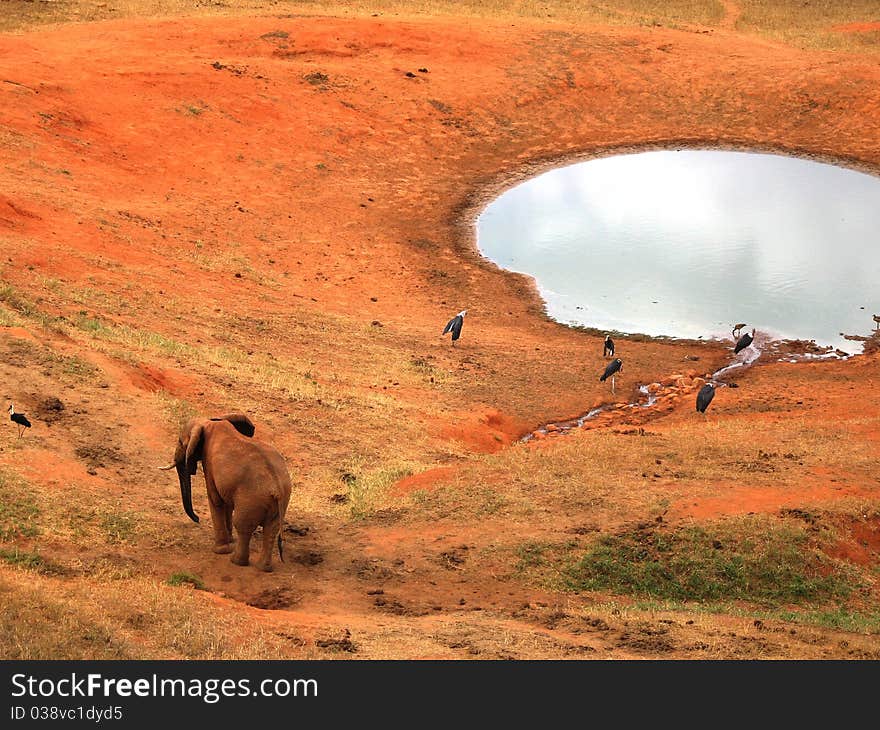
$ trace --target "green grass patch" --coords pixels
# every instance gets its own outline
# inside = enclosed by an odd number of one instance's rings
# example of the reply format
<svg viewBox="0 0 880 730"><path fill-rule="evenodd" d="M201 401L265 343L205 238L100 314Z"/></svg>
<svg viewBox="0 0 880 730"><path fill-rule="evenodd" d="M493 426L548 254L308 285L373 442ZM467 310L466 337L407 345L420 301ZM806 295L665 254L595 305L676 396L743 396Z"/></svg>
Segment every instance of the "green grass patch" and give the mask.
<svg viewBox="0 0 880 730"><path fill-rule="evenodd" d="M793 611L787 610L773 612L770 617L785 621L815 625L827 628L863 634L880 634L880 611L868 611L852 610L842 605L832 609L804 611Z"/></svg>
<svg viewBox="0 0 880 730"><path fill-rule="evenodd" d="M151 331L137 329L123 324L108 323L95 316L90 316L81 311L73 320L73 324L82 331L96 338L131 348L137 348L149 350L157 350L165 354L177 357L194 353L194 348L185 344Z"/></svg>
<svg viewBox="0 0 880 730"><path fill-rule="evenodd" d="M0 471L0 541L9 541L19 537L33 538L40 533L37 524L40 513L40 509L37 503L35 495L28 491L25 484L5 472Z"/></svg>
<svg viewBox="0 0 880 730"><path fill-rule="evenodd" d="M378 510L389 507L395 500L389 496L389 489L397 481L413 473L412 465L405 464L396 464L374 469L367 468L365 460L359 456L348 460L339 470L340 479L347 487L347 498L346 502L349 507L352 519L357 520L368 518Z"/></svg>
<svg viewBox="0 0 880 730"><path fill-rule="evenodd" d="M516 547L516 553L517 561L515 567L515 571L522 574L527 573L537 568L542 568L548 564L548 558L546 554L550 547L546 542L530 541Z"/></svg>
<svg viewBox="0 0 880 730"><path fill-rule="evenodd" d="M4 284L0 286L0 301L10 309L26 317L30 317L34 315L36 311L36 307L32 302L22 295L10 284Z"/></svg>
<svg viewBox="0 0 880 730"><path fill-rule="evenodd" d="M167 581L168 585L177 587L185 585L189 585L198 590L206 590L206 587L202 579L197 575L185 572L179 572L171 575Z"/></svg>
<svg viewBox="0 0 880 730"><path fill-rule="evenodd" d="M2 314L0 320L6 327L20 324L19 317L35 323L53 332L64 332L64 319L43 312L35 302L19 292L11 284L0 284L0 302L3 306Z"/></svg>
<svg viewBox="0 0 880 730"><path fill-rule="evenodd" d="M59 575L65 572L63 567L52 561L47 559L35 552L24 551L17 548L10 549L0 549L0 560L9 565L22 569L48 575Z"/></svg>
<svg viewBox="0 0 880 730"><path fill-rule="evenodd" d="M604 590L664 600L702 602L741 600L772 606L846 599L862 585L851 568L826 557L814 543L815 539L804 526L796 524L773 524L760 517L710 525L686 527L671 531L653 526L615 535L603 536L585 555L562 571L562 582L565 588L576 591Z"/></svg>
<svg viewBox="0 0 880 730"><path fill-rule="evenodd" d="M133 514L119 513L109 513L101 516L101 527L105 535L108 542L112 544L117 544L131 541L134 537L137 523L137 519Z"/></svg>

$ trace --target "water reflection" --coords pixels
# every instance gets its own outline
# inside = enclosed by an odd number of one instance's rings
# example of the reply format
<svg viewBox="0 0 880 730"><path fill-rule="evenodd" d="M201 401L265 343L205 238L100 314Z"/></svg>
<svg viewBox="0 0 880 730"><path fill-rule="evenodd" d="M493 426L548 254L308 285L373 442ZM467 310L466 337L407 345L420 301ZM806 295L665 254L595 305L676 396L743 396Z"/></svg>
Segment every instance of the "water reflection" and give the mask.
<svg viewBox="0 0 880 730"><path fill-rule="evenodd" d="M501 194L478 218L478 246L483 255L507 269L535 276L550 315L559 321L618 331L682 337L730 336L732 324L742 322L778 337L813 340L851 352L860 352L860 344L841 338L840 333L867 335L874 326L872 315L880 312L880 178L839 167L786 156L709 150L656 151L597 159L553 170Z"/></svg>

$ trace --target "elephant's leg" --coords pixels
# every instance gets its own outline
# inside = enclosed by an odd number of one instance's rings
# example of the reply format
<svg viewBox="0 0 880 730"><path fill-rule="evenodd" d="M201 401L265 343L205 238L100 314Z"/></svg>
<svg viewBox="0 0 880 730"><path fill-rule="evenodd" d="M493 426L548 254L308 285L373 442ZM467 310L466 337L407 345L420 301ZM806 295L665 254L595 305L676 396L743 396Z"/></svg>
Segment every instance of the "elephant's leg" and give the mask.
<svg viewBox="0 0 880 730"><path fill-rule="evenodd" d="M220 554L224 554L232 552L232 538L231 531L228 526L227 510L231 513L231 506L228 506L221 502L215 504L214 500L209 499L209 503L212 519L215 545L214 546L214 552Z"/></svg>
<svg viewBox="0 0 880 730"><path fill-rule="evenodd" d="M256 522L246 516L240 516L234 513L233 518L233 525L235 529L236 537L236 541L233 552L232 561L235 565L245 566L249 565L249 557L251 537L256 527Z"/></svg>
<svg viewBox="0 0 880 730"><path fill-rule="evenodd" d="M277 543L277 539L282 527L282 520L280 516L277 516L263 524L263 534L262 549L257 566L261 570L268 572L272 571L272 555Z"/></svg>

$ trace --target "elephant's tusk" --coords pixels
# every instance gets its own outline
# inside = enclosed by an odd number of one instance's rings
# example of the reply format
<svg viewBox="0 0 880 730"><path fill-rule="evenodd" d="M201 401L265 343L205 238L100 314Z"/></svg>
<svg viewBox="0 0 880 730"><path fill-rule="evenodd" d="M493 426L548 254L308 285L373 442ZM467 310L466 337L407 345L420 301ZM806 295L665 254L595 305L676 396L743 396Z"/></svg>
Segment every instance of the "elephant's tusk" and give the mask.
<svg viewBox="0 0 880 730"><path fill-rule="evenodd" d="M164 470L162 471L174 469L176 465L173 463L166 466L164 466L156 467L160 470Z"/></svg>

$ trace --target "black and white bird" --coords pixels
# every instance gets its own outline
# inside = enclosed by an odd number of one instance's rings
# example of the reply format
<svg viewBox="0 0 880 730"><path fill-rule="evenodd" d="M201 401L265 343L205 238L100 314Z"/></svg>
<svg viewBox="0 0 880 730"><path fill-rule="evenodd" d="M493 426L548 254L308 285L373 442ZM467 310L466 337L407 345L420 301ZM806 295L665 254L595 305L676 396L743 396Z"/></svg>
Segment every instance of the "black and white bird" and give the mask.
<svg viewBox="0 0 880 730"><path fill-rule="evenodd" d="M603 357L613 357L614 355L615 346L613 341L610 336L606 334L604 342L603 353Z"/></svg>
<svg viewBox="0 0 880 730"><path fill-rule="evenodd" d="M696 400L696 410L701 413L705 413L708 407L715 395L716 386L712 383L706 383L698 392Z"/></svg>
<svg viewBox="0 0 880 730"><path fill-rule="evenodd" d="M748 325L745 323L738 323L733 326L732 333L733 339L738 339L740 335L740 331Z"/></svg>
<svg viewBox="0 0 880 730"><path fill-rule="evenodd" d="M615 385L615 375L622 371L622 360L619 358L614 359L616 360L611 361L605 369L599 380L602 382L606 381L610 376L612 385L612 393L614 393Z"/></svg>
<svg viewBox="0 0 880 730"><path fill-rule="evenodd" d="M447 323L441 335L442 336L450 332L453 334L451 338L453 343L458 340L461 334L463 323L463 319L468 310L466 309L460 312Z"/></svg>
<svg viewBox="0 0 880 730"><path fill-rule="evenodd" d="M18 437L21 438L24 429L31 428L31 423L23 413L16 413L14 409L14 404L10 402L9 409L10 420L18 425Z"/></svg>
<svg viewBox="0 0 880 730"><path fill-rule="evenodd" d="M753 327L751 334L747 333L741 336L737 342L734 349L734 353L736 354L752 344L755 334L755 330Z"/></svg>
<svg viewBox="0 0 880 730"><path fill-rule="evenodd" d="M875 329L880 329L880 315L875 314L874 316L873 314L873 319L875 323Z"/></svg>

